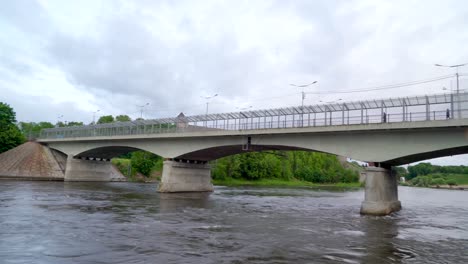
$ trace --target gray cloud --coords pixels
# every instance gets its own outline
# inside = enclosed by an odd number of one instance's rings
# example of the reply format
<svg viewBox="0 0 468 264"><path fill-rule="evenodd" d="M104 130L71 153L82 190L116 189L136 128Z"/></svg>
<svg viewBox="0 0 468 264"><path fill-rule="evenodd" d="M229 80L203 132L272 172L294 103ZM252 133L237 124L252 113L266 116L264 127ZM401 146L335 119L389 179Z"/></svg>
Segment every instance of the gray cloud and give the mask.
<svg viewBox="0 0 468 264"><path fill-rule="evenodd" d="M468 34L465 29L468 23L468 5L463 1L380 2L368 1L224 1L203 2L183 1L83 1L76 12L69 6L55 3L20 0L3 3L0 15L0 83L9 94L0 99L12 101L21 118L40 121L42 115L54 121L58 112L76 120L90 121L91 112L100 109L102 114L131 114L134 118L140 114L137 105L151 103L145 110L145 117L160 117L173 116L182 111L191 114L204 113L205 101L200 97L217 93L221 95L210 102L210 111L232 111L239 107L251 105L255 108L289 106L300 102L299 90L287 84L320 80L306 91L346 90L413 80L452 73L447 70L432 67L434 63L462 63L468 52ZM352 99L438 91L443 86L450 86L449 81L429 85L363 94L308 96L305 103L311 104L319 100ZM34 111L39 106L43 112Z"/></svg>

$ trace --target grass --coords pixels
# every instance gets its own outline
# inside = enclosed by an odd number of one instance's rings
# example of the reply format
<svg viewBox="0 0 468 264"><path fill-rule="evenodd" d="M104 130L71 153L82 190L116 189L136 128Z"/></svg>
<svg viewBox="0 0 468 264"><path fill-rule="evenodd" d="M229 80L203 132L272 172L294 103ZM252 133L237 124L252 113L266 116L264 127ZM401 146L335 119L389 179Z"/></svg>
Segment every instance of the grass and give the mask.
<svg viewBox="0 0 468 264"><path fill-rule="evenodd" d="M213 185L230 186L252 186L275 187L320 187L324 186L343 187L361 187L361 184L359 182L351 183L329 183L323 184L313 183L305 181L295 180L270 179L262 179L253 181L240 179L227 178L225 179L213 179Z"/></svg>

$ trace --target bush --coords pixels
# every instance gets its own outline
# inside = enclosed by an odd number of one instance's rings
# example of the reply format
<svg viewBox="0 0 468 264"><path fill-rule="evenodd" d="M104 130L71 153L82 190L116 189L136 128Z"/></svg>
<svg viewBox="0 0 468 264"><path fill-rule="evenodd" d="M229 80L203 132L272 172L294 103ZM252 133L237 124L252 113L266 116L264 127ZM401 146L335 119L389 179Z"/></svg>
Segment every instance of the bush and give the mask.
<svg viewBox="0 0 468 264"><path fill-rule="evenodd" d="M419 176L415 178L414 177L411 181L411 183L413 186L422 187L427 187L431 186L432 180L433 179L429 176Z"/></svg>
<svg viewBox="0 0 468 264"><path fill-rule="evenodd" d="M457 184L455 180L453 179L449 179L445 182L450 186L456 186Z"/></svg>
<svg viewBox="0 0 468 264"><path fill-rule="evenodd" d="M431 185L435 185L439 186L441 185L445 185L446 183L445 179L441 178L434 178L433 180L432 178Z"/></svg>
<svg viewBox="0 0 468 264"><path fill-rule="evenodd" d="M149 152L143 151L136 151L132 153L131 158L131 162L132 166L135 170L148 177L149 177L151 172L153 168L157 163L158 160L162 160L161 157L160 157Z"/></svg>

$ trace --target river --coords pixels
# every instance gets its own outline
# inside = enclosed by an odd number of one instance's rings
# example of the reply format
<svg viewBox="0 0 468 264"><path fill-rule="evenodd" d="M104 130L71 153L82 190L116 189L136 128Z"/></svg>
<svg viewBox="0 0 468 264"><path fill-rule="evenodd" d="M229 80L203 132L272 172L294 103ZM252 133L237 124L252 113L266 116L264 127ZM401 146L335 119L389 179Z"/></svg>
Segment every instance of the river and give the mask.
<svg viewBox="0 0 468 264"><path fill-rule="evenodd" d="M0 263L58 263L300 263L468 263L468 191L442 190L404 187L399 187L399 193L403 208L401 212L385 217L360 216L359 208L364 195L363 190L348 191L315 189L251 188L216 187L213 194L157 194L155 184L117 183L85 183L0 181Z"/></svg>

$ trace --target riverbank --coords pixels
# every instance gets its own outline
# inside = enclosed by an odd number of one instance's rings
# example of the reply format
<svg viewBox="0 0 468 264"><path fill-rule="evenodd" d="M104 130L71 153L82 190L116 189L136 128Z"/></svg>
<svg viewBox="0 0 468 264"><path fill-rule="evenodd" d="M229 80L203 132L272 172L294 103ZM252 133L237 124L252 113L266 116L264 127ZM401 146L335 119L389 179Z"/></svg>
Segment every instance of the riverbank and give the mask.
<svg viewBox="0 0 468 264"><path fill-rule="evenodd" d="M357 182L349 183L330 183L322 184L309 182L305 181L295 180L268 179L263 179L252 181L240 179L227 178L225 179L213 179L212 181L214 185L223 186L235 187L244 186L267 187L329 187L352 188L357 188L361 187L361 183Z"/></svg>

